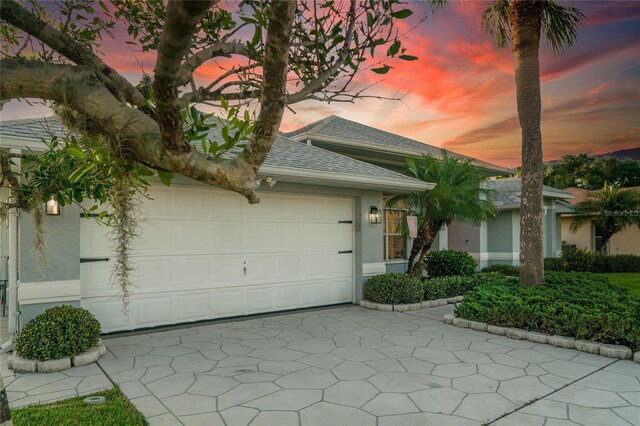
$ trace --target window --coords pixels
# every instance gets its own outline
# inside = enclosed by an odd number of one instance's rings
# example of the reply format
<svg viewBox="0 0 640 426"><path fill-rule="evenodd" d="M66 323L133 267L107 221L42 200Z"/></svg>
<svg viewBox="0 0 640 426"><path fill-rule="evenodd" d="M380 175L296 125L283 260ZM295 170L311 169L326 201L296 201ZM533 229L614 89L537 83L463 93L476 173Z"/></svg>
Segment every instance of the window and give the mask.
<svg viewBox="0 0 640 426"><path fill-rule="evenodd" d="M406 259L407 255L407 239L403 232L404 223L406 219L406 211L399 209L385 209L383 217L384 237L384 260Z"/></svg>

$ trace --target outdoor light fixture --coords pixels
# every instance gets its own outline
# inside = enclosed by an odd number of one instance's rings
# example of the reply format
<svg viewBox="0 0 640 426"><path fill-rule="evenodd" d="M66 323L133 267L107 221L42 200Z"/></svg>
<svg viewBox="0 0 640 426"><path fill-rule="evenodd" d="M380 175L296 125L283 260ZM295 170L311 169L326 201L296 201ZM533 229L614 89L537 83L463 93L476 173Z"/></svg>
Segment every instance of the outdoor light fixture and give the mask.
<svg viewBox="0 0 640 426"><path fill-rule="evenodd" d="M50 199L46 204L46 215L55 216L59 216L60 214L60 205L58 201L56 200L54 195L51 195Z"/></svg>
<svg viewBox="0 0 640 426"><path fill-rule="evenodd" d="M371 206L370 208L369 219L371 224L378 224L382 223L382 211L380 210L375 206Z"/></svg>

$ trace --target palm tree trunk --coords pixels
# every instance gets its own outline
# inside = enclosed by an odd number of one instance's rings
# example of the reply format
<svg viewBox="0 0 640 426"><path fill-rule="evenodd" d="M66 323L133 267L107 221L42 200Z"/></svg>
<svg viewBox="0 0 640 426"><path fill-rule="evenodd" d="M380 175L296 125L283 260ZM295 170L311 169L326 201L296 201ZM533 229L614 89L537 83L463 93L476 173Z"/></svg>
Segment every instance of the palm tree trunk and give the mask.
<svg viewBox="0 0 640 426"><path fill-rule="evenodd" d="M419 230L417 237L414 239L408 261L407 271L412 270L416 258L419 254L425 245L426 237L425 228Z"/></svg>
<svg viewBox="0 0 640 426"><path fill-rule="evenodd" d="M412 263L416 256L410 257L411 266L408 269L407 274L414 277L421 277L424 270L424 258L429 251L442 225L443 224L433 224L429 225L426 225L421 231L418 237L421 238L420 249L416 251L419 253L417 262ZM412 256L415 248L415 243L418 239L414 240L414 245L412 248Z"/></svg>
<svg viewBox="0 0 640 426"><path fill-rule="evenodd" d="M543 168L542 141L540 125L541 117L541 102L539 60L538 56L540 40L542 10L543 6L541 1L521 0L510 0L508 10L512 30L513 54L515 65L515 74L518 116L522 132L522 186L520 216L520 284L524 286L534 286L544 281L543 237Z"/></svg>

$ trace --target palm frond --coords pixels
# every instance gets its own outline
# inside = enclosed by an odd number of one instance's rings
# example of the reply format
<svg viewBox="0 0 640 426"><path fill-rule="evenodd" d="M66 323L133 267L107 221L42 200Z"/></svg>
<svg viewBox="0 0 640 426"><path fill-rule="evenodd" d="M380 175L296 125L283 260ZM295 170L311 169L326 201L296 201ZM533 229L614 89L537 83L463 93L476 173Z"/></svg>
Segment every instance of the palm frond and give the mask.
<svg viewBox="0 0 640 426"><path fill-rule="evenodd" d="M490 5L483 13L481 20L482 27L486 33L494 37L499 47L504 48L511 39L511 29L508 12L508 0L496 0L490 4Z"/></svg>
<svg viewBox="0 0 640 426"><path fill-rule="evenodd" d="M563 51L573 46L577 39L577 30L587 18L579 8L558 5L554 0L548 0L544 2L542 18L542 30L545 36L546 43L555 51Z"/></svg>

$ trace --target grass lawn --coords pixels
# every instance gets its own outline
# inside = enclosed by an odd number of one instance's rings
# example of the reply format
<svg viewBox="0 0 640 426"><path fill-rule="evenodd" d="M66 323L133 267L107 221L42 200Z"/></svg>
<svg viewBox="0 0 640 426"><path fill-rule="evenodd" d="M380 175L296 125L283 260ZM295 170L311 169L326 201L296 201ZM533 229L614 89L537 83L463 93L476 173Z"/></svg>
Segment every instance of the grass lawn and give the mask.
<svg viewBox="0 0 640 426"><path fill-rule="evenodd" d="M101 405L88 405L83 402L87 395L48 404L28 406L11 410L11 416L15 426L49 426L68 425L119 426L123 425L132 426L143 426L148 424L144 417L116 386L112 389L92 394L106 397L106 402Z"/></svg>
<svg viewBox="0 0 640 426"><path fill-rule="evenodd" d="M608 277L611 283L617 286L629 289L633 294L640 296L640 273L607 273L605 274L601 274Z"/></svg>

